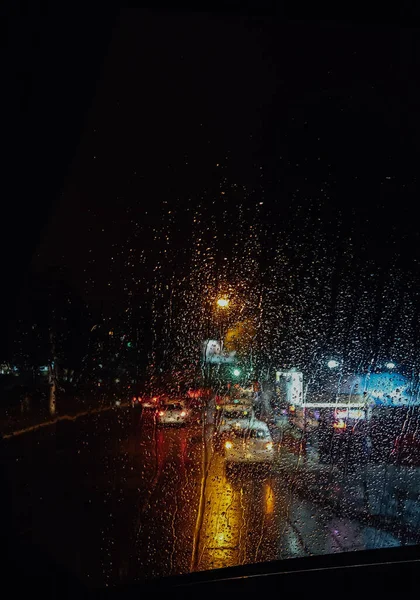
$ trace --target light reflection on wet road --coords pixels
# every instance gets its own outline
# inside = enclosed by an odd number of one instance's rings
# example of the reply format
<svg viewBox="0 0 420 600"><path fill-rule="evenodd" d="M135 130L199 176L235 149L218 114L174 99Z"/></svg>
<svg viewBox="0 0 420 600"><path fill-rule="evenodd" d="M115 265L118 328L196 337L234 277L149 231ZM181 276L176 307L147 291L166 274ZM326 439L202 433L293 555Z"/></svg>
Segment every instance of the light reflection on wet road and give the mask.
<svg viewBox="0 0 420 600"><path fill-rule="evenodd" d="M326 474L321 484L311 475L309 464L281 448L272 473L246 469L238 473L226 475L222 456L212 450L212 426L203 429L197 424L182 428L155 428L152 415L121 410L34 432L10 441L8 466L14 494L18 499L12 516L22 537L30 536L45 547L56 559L87 582L95 585L114 584L122 581L190 572L191 568L202 570L305 555L353 550L400 543L394 535L340 513L329 503L313 502L306 489L322 485L321 492L337 494L342 488ZM206 440L207 460L203 462L204 432ZM207 474L203 481L203 468Z"/></svg>

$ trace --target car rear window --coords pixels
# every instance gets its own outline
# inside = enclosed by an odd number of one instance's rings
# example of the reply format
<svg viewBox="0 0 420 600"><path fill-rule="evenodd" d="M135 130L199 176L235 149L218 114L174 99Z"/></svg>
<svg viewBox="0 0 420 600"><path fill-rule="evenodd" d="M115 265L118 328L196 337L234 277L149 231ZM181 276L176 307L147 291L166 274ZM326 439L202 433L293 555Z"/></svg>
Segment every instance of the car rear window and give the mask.
<svg viewBox="0 0 420 600"><path fill-rule="evenodd" d="M239 419L250 416L250 415L249 411L244 410L246 411L226 411L224 415L225 418L230 419Z"/></svg>
<svg viewBox="0 0 420 600"><path fill-rule="evenodd" d="M269 433L261 429L252 429L244 428L242 429L232 429L230 433L235 437L238 438L263 439L269 438Z"/></svg>

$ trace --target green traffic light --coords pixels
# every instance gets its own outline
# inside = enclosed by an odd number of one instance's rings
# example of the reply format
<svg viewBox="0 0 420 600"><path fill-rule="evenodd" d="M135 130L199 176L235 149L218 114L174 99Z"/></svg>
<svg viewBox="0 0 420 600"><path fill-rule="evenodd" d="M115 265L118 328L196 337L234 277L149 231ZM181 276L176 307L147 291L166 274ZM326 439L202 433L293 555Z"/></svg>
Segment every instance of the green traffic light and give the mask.
<svg viewBox="0 0 420 600"><path fill-rule="evenodd" d="M132 343L130 342L128 342L127 345L127 347L131 348L132 347Z"/></svg>

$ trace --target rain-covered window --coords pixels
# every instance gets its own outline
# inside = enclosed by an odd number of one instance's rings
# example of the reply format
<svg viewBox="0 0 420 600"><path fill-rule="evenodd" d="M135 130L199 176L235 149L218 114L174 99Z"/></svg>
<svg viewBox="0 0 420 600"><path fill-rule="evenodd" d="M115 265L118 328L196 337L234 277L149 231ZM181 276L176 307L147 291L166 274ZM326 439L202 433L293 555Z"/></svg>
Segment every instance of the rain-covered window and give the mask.
<svg viewBox="0 0 420 600"><path fill-rule="evenodd" d="M31 180L25 202L35 204L42 224L34 221L31 236L17 231L2 258L6 269L18 244L27 248L26 257L4 281L2 295L12 298L4 318L10 340L0 342L0 420L5 476L11 500L6 518L16 544L35 544L51 559L91 586L113 585L225 567L414 544L420 537L420 248L418 215L419 101L418 38L390 28L288 23L269 18L123 12L113 26L109 44L89 43L102 58L97 71L85 71L91 86L70 136L48 138L51 156L66 147L61 170L44 160L33 183L23 167L13 181ZM54 118L54 129L74 116L75 86L82 85L82 75L38 103L33 112L34 128L40 108L68 100L68 110ZM68 72L57 59L40 84ZM20 229L30 218L23 207L16 220ZM42 70L45 61L35 57L27 61ZM73 53L79 41L75 32L70 45Z"/></svg>
<svg viewBox="0 0 420 600"><path fill-rule="evenodd" d="M248 413L247 411L226 411L224 414L224 418L229 419L240 419L245 417L249 414Z"/></svg>
<svg viewBox="0 0 420 600"><path fill-rule="evenodd" d="M233 429L231 432L233 436L239 438L260 439L264 439L269 436L268 432L263 430L255 429L248 429L245 428L241 429Z"/></svg>

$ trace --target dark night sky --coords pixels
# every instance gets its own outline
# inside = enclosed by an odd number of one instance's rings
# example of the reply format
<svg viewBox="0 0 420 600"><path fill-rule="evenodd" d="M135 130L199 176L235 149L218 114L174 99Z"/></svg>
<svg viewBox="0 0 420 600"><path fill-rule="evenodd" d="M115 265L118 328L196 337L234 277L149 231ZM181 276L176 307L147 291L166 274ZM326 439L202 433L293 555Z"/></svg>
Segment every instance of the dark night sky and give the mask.
<svg viewBox="0 0 420 600"><path fill-rule="evenodd" d="M162 198L179 207L220 186L221 177L246 185L264 199L261 218L285 228L295 217L297 208L314 207L329 236L353 234L361 259L372 258L386 266L395 255L405 269L416 269L419 251L416 209L418 194L417 176L419 132L419 31L387 25L348 25L344 23L306 23L261 17L175 14L128 11L121 15L110 37L109 22L98 24L97 33L104 30L96 55L82 52L88 47L89 24L77 50L67 52L68 83L61 72L56 83L60 94L72 93L61 113L55 105L57 122L63 128L68 115L67 137L55 138L46 130L63 159L59 169L51 163L52 183L40 162L31 164L36 176L34 202L46 207L52 202L48 225L37 222L37 236L29 235L21 265L24 274L32 253L35 270L65 264L70 283L82 291L90 248L102 259L112 252L109 242L123 246L130 234L130 221L125 208L134 206L135 218L145 224L145 244L153 222L159 222ZM28 153L43 149L42 128L32 124L38 113L33 109L26 117L34 130ZM42 106L43 95L56 87L38 87L33 65L26 68L32 73L32 106ZM105 258L96 262L95 273L100 288L105 285L108 276ZM38 55L52 61L52 46L42 45ZM189 222L179 220L180 241ZM81 69L79 78L74 74L76 63ZM48 81L46 68L39 75ZM80 93L86 102L80 110ZM20 275L12 289L19 288Z"/></svg>
<svg viewBox="0 0 420 600"><path fill-rule="evenodd" d="M409 203L416 200L419 76L415 67L419 49L415 32L394 30L388 27L351 27L346 25L289 23L275 24L267 19L244 19L203 16L161 16L131 12L123 18L112 45L86 128L57 212L42 246L41 264L54 262L62 253L72 270L80 271L87 247L125 238L127 231L123 206L137 204L138 215L147 210L149 218L164 196L174 204L219 184L215 164L224 163L229 180L264 188L267 220L294 212L293 195L302 206L310 197L318 199L323 219L333 227L338 208L346 219L345 227L356 226L356 233L373 242L370 249L377 258L396 249L411 253L409 236L416 232L416 223L410 216ZM100 231L94 237L85 231L90 226Z"/></svg>

